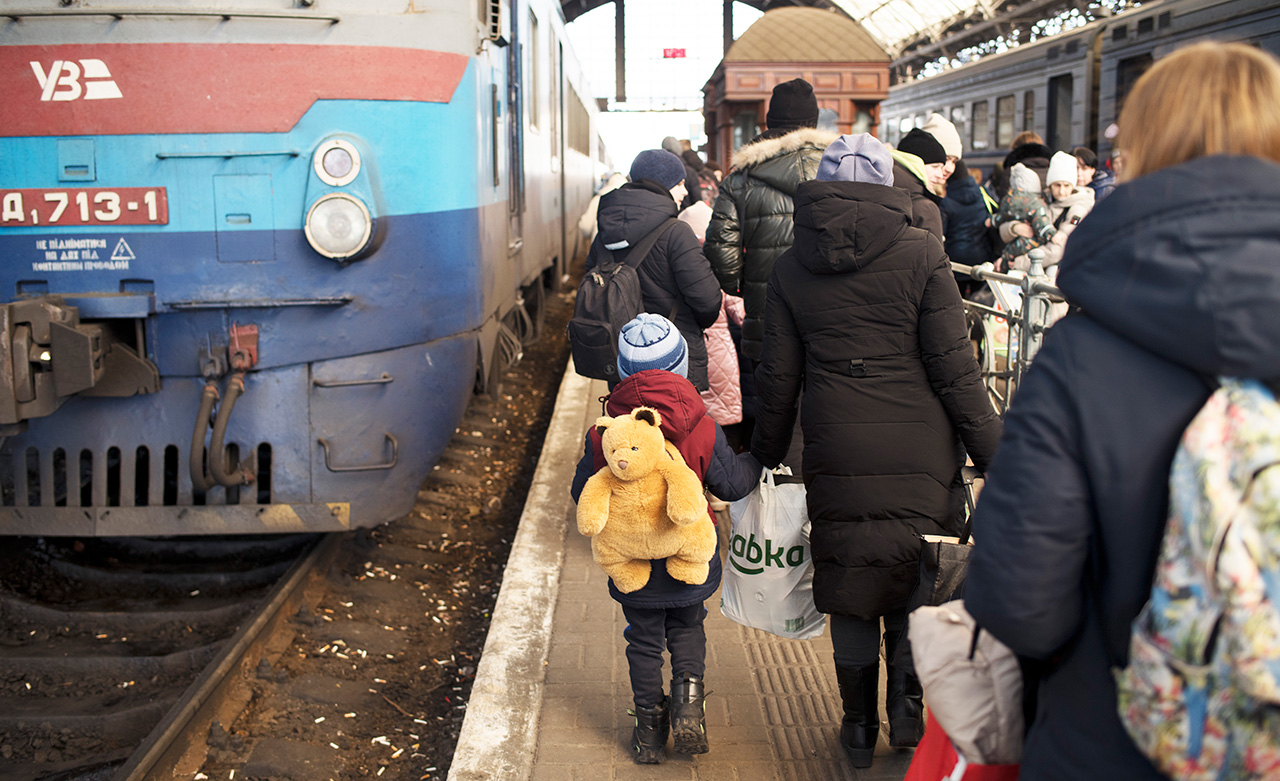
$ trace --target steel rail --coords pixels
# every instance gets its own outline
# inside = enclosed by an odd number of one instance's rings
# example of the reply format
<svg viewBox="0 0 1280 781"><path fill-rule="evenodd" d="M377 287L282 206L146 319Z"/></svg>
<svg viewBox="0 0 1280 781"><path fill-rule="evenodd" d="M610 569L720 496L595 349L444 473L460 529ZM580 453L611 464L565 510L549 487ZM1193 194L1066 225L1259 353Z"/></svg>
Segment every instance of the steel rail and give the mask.
<svg viewBox="0 0 1280 781"><path fill-rule="evenodd" d="M349 539L347 534L329 534L292 567L267 598L263 605L237 632L227 643L225 648L209 665L113 777L113 781L141 781L145 779L170 779L174 768L191 746L203 744L216 712L236 684L241 671L254 669L265 645L279 625L290 618L301 605L305 588L314 572L321 571L339 551L342 541Z"/></svg>

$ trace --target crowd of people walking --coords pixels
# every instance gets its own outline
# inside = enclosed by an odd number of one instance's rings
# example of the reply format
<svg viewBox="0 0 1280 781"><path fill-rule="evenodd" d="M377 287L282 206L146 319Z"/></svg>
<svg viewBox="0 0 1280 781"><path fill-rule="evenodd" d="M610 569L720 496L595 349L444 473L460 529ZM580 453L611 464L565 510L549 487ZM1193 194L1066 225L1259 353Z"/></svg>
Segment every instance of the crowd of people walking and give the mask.
<svg viewBox="0 0 1280 781"><path fill-rule="evenodd" d="M726 172L671 137L631 162L628 181L600 197L587 269L664 230L643 258L632 258L646 312L623 329L608 415L654 406L662 413L663 431L719 501L750 493L762 469L788 465L804 480L811 531L814 602L829 619L843 717L838 739L854 768L870 767L880 731L880 664L886 659L888 745L909 749L920 742L926 721L921 684L900 653L923 535L958 535L966 515L962 471L968 464L988 477L972 523L976 543L964 591L968 612L1022 660L1028 719L1021 778L1163 778L1162 763L1139 749L1118 715L1114 670L1126 665L1131 627L1150 591L1169 508L1169 470L1181 434L1223 377L1280 379L1280 224L1280 62L1251 46L1205 43L1168 54L1139 79L1119 116L1115 148L1105 160L1084 146L1054 151L1035 133L1021 134L987 181L965 162L961 134L937 113L890 148L869 134L843 135L818 129L818 102L811 85L799 78L775 86L762 132L735 152ZM719 551L703 584L674 581L656 561L650 583L632 594L610 591L624 606L637 721L632 748L637 763L661 762L668 730L685 753L709 751L703 719L703 603L720 581ZM1003 420L983 382L964 305L985 295L981 280L953 273L950 262L1013 273L1028 271L1033 250L1072 308L1051 330ZM606 464L599 434L589 434L573 492ZM667 692L659 679L663 649L670 651L675 679Z"/></svg>

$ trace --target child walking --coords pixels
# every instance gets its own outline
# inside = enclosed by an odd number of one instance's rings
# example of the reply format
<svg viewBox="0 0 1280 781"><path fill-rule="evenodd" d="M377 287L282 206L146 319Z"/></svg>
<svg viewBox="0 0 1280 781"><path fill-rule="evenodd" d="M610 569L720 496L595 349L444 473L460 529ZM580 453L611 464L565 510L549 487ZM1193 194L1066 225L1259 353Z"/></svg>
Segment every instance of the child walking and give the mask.
<svg viewBox="0 0 1280 781"><path fill-rule="evenodd" d="M628 625L624 633L636 722L630 746L636 764L658 764L665 760L665 747L669 734L674 734L674 748L677 753L700 754L709 751L705 722L705 600L715 592L722 576L719 549L709 561L710 571L704 584L690 585L670 577L663 560L652 561L649 584L625 595L609 580L610 595L621 604ZM616 418L642 405L659 411L663 434L681 453L685 461L711 491L721 499L734 500L747 495L755 486L763 467L750 453L735 454L718 424L708 414L699 394L687 379L688 347L675 324L660 315L642 314L623 327L619 340L618 370L621 380L605 400L605 413ZM588 432L584 454L579 462L570 492L576 503L588 478L606 466L599 433L593 428ZM664 648L671 656L672 678L669 697L664 691L662 673Z"/></svg>

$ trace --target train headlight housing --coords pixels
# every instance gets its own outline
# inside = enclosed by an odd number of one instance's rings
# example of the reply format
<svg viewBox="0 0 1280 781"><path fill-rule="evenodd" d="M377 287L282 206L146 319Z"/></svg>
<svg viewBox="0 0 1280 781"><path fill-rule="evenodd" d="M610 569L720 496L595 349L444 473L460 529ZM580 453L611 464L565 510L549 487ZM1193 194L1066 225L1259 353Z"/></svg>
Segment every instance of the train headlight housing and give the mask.
<svg viewBox="0 0 1280 781"><path fill-rule="evenodd" d="M361 164L360 154L354 145L342 139L331 139L322 143L317 149L313 158L313 167L317 176L328 185L337 187L344 186L354 181L360 172Z"/></svg>
<svg viewBox="0 0 1280 781"><path fill-rule="evenodd" d="M360 253L369 245L373 231L373 222L368 208L356 198L345 193L330 193L318 199L309 209L305 222L305 235L312 248L321 255L336 260L346 260Z"/></svg>

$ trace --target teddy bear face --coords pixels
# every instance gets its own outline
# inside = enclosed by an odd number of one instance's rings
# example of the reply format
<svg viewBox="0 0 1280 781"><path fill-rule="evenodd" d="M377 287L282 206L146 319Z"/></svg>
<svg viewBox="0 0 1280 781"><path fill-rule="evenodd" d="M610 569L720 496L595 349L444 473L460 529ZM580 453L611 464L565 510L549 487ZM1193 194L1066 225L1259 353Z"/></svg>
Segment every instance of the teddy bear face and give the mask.
<svg viewBox="0 0 1280 781"><path fill-rule="evenodd" d="M601 439L605 458L612 473L620 480L629 481L640 479L651 473L660 459L669 457L665 450L664 438L660 428L661 417L655 410L645 407L636 407L630 414L611 419L601 418L596 425L603 429Z"/></svg>

